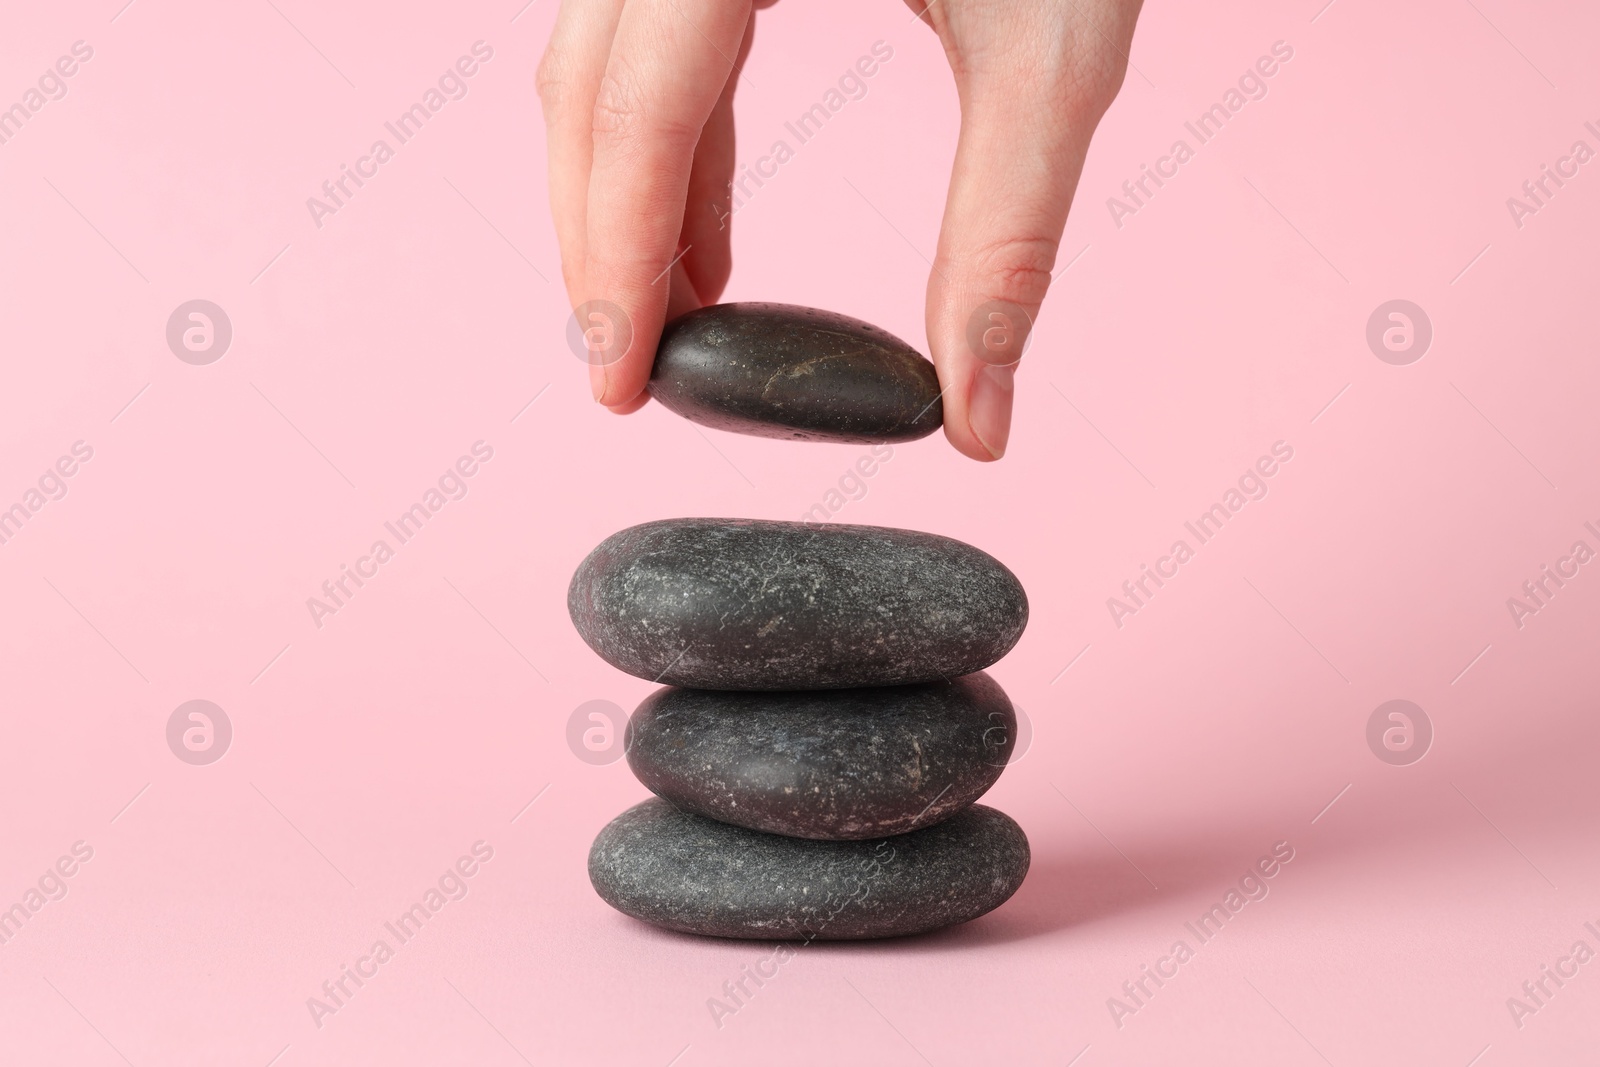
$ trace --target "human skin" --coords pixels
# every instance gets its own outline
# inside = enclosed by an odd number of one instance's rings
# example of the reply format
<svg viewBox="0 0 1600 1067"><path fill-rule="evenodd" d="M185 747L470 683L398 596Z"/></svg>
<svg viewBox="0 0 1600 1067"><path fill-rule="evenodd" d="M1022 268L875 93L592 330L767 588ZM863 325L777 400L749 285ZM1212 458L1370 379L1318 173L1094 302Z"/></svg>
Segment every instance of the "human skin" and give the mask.
<svg viewBox="0 0 1600 1067"><path fill-rule="evenodd" d="M573 306L604 299L621 308L631 327L631 343L618 359L589 366L595 399L621 415L641 408L662 326L668 318L718 300L733 269L728 219L735 162L733 98L755 29L756 11L773 0L564 0L537 78L549 139L549 187L567 291ZM927 285L926 332L943 393L945 435L956 449L977 460L1000 459L1009 440L1015 374L1021 365L975 351L968 326L983 306L998 301L1018 310L1017 333L1005 351L1017 353L1046 296L1066 219L1093 131L1121 86L1141 0L933 0L906 0L940 39L955 78L961 110L960 134L933 268Z"/></svg>

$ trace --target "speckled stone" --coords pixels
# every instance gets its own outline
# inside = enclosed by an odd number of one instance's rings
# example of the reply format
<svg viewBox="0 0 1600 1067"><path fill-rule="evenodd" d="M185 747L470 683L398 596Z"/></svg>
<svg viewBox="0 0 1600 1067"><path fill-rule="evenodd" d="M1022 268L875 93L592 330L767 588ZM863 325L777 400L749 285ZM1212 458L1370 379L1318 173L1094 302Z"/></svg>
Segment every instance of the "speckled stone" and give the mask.
<svg viewBox="0 0 1600 1067"><path fill-rule="evenodd" d="M580 564L569 587L568 608L579 634L606 661L629 674L665 684L709 689L786 690L911 684L966 675L988 667L1013 647L1027 622L1027 597L1015 576L990 555L948 537L881 527L734 519L686 518L645 523L611 535Z"/></svg>
<svg viewBox="0 0 1600 1067"><path fill-rule="evenodd" d="M929 435L943 423L940 388L933 364L899 338L860 320L820 310L776 303L732 303L710 306L687 313L666 325L657 352L648 391L663 405L691 421L724 430L772 438L864 443L909 441Z"/></svg>
<svg viewBox="0 0 1600 1067"><path fill-rule="evenodd" d="M996 781L1010 756L1017 726L1012 705L999 685L982 672L945 682L880 688L762 693L665 688L649 696L631 717L627 735L627 759L638 780L682 810L751 829L797 837L830 840L864 840L902 834L943 821L969 806Z"/></svg>
<svg viewBox="0 0 1600 1067"><path fill-rule="evenodd" d="M624 913L656 925L683 932L731 938L851 940L916 934L971 920L998 907L1018 889L1029 867L1029 846L1021 828L1005 814L977 804L940 823L908 834L871 841L813 841L762 833L679 811L666 801L655 797L624 812L601 831L589 852L590 879L601 898Z"/></svg>

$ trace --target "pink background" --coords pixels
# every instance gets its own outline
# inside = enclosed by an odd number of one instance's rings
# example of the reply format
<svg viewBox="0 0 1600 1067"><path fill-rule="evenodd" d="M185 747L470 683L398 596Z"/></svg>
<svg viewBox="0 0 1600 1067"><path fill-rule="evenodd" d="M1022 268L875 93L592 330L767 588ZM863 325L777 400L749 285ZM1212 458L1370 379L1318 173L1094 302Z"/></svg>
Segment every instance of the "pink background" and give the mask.
<svg viewBox="0 0 1600 1067"><path fill-rule="evenodd" d="M611 912L588 887L585 850L603 822L646 794L620 762L591 767L568 750L567 718L589 699L632 707L649 689L590 654L567 622L564 588L582 554L623 525L679 514L796 518L835 485L862 448L791 445L700 430L656 406L621 420L591 404L583 367L568 350L533 80L556 0L334 7L302 1L100 0L12 9L0 45L0 102L14 101L78 39L95 54L0 152L5 378L0 394L0 507L16 502L80 439L94 454L0 551L5 742L0 752L0 907L16 902L80 839L94 855L0 952L0 1060L33 1064L631 1063L1566 1064L1593 1050L1600 963L1591 961L1519 1028L1505 1002L1600 924L1595 781L1600 566L1588 565L1519 630L1505 602L1600 522L1593 309L1600 170L1591 163L1519 230L1504 202L1600 120L1599 11L1523 0L1148 4L1125 89L1095 138L1049 303L1021 374L1011 455L979 466L934 439L902 446L836 518L956 535L1008 562L1031 593L1031 628L994 673L1032 720L1032 747L987 797L1031 835L1034 869L1012 902L971 925L912 942L808 947L719 1028L706 1003L770 948L665 935ZM737 214L732 299L786 300L858 315L924 345L922 297L957 129L954 93L933 34L888 3L785 2L761 16L739 109L742 161L751 161L878 39L895 58ZM1269 486L1120 630L1105 602L1280 439L1295 450ZM479 39L495 50L468 86L319 230L304 204ZM1281 39L1295 57L1120 230L1104 203ZM495 457L320 630L305 604L480 439ZM306 1004L479 839L494 859L320 1029ZM1278 840L1296 858L1120 1028L1106 1002L1159 957ZM1423 306L1436 336L1419 363L1392 367L1366 347L1367 316L1395 297ZM1396 697L1420 704L1437 734L1424 760L1383 764L1364 739L1372 709ZM195 297L224 307L235 337L221 361L193 367L166 348L168 314ZM235 734L220 762L191 767L167 748L167 717L192 698L222 706Z"/></svg>

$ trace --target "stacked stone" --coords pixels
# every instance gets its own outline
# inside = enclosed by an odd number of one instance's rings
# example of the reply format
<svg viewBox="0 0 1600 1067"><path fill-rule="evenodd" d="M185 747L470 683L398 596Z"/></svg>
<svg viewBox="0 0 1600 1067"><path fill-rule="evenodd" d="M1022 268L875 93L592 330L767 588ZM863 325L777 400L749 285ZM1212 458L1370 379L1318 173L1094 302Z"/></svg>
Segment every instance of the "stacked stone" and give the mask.
<svg viewBox="0 0 1600 1067"><path fill-rule="evenodd" d="M591 648L621 671L667 685L644 700L630 721L625 741L629 767L656 796L630 809L601 830L590 852L589 875L600 897L625 914L674 930L713 936L779 939L857 939L915 934L970 920L999 906L1020 886L1030 862L1026 836L1008 816L974 802L996 781L1013 752L1016 714L1002 689L983 671L1013 648L1027 622L1027 598L1014 575L986 552L939 535L869 526L691 518L644 523L608 537L577 568L567 598L574 625ZM669 327L658 359L652 393L695 421L772 436L861 441L904 440L930 432L921 422L938 406L938 385L928 362L888 334L855 320L779 305L726 305L694 313Z"/></svg>

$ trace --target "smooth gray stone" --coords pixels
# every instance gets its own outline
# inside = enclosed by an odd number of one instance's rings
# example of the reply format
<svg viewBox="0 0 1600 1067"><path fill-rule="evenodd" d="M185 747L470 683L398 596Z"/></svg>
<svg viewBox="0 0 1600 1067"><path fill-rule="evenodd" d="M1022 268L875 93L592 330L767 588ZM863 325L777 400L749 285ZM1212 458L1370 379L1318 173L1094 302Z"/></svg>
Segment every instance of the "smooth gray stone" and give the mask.
<svg viewBox="0 0 1600 1067"><path fill-rule="evenodd" d="M826 840L865 840L906 833L945 820L974 803L1002 773L1015 741L1016 718L1007 694L987 674L979 673L944 682L880 688L762 693L665 688L649 696L630 718L625 747L630 768L644 785L680 809L742 827L788 836Z"/></svg>
<svg viewBox="0 0 1600 1067"><path fill-rule="evenodd" d="M1015 576L992 556L948 537L881 527L736 519L690 518L649 522L607 537L579 566L569 587L568 608L580 636L606 661L629 674L664 684L712 689L763 690L838 688L908 684L958 677L984 669L1005 655L1018 640L1027 621L1027 597Z"/></svg>
<svg viewBox="0 0 1600 1067"><path fill-rule="evenodd" d="M996 809L976 804L942 823L906 834L872 841L811 841L757 832L678 811L664 799L652 798L624 812L601 831L590 850L589 874L598 895L621 912L658 926L689 933L732 938L851 940L916 934L971 920L998 907L1016 891L1027 873L1030 857L1027 839L1018 824Z"/></svg>
<svg viewBox="0 0 1600 1067"><path fill-rule="evenodd" d="M826 311L792 305L750 302L715 305L692 311L669 323L662 334L649 384L650 394L671 410L691 421L728 431L773 438L863 443L908 441L927 436L943 424L940 388L933 364L899 338L865 322Z"/></svg>

